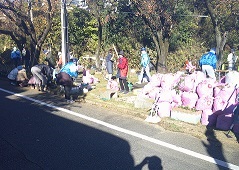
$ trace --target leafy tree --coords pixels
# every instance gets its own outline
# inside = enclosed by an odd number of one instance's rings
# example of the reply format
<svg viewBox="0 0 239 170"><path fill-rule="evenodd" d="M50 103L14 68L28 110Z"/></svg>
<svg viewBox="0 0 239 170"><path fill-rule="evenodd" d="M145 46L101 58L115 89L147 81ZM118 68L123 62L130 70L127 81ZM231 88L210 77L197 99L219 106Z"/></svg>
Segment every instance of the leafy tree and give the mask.
<svg viewBox="0 0 239 170"><path fill-rule="evenodd" d="M201 55L205 52L204 49L201 44L201 40L198 35L199 35L200 29L201 28L198 23L202 20L200 19L206 17L198 13L194 8L194 2L190 0L186 1L182 0L178 0L175 8L175 12L173 17L174 23L170 39L169 50L169 54L167 58L167 70L174 72L185 68L185 61L188 60L192 61L194 65L197 65L199 59Z"/></svg>
<svg viewBox="0 0 239 170"><path fill-rule="evenodd" d="M224 47L227 41L228 35L231 31L238 27L238 26L239 6L238 2L234 0L223 0L219 1L215 0L210 1L208 0L204 0L202 1L198 1L196 2L198 7L204 7L206 15L207 13L210 17L213 29L214 37L214 44L217 48L216 51L219 61L219 69L221 65L221 59L222 61Z"/></svg>
<svg viewBox="0 0 239 170"><path fill-rule="evenodd" d="M51 51L53 56L57 56L57 53L62 50L61 49L62 42L61 40L62 36L61 23L61 17L60 10L56 10L53 18L52 19L52 25L50 30L42 47L43 48L49 48L49 45L52 51ZM57 59L57 57L54 58Z"/></svg>
<svg viewBox="0 0 239 170"><path fill-rule="evenodd" d="M68 18L69 22L69 33L68 31L69 37L69 44L71 49L76 55L80 56L86 53L90 54L94 54L97 50L98 32L97 22L95 18L86 10L77 8L74 8L73 10L69 12Z"/></svg>
<svg viewBox="0 0 239 170"><path fill-rule="evenodd" d="M198 38L194 35L197 35L199 29L198 25L199 19L198 20L198 15L194 13L190 10L191 4L186 3L181 1L182 2L178 2L175 8L175 13L173 17L174 20L176 24L173 25L172 32L170 39L170 51L173 51L180 47L185 46L192 46L195 42L197 39Z"/></svg>
<svg viewBox="0 0 239 170"><path fill-rule="evenodd" d="M157 53L157 59L156 66L166 66L166 60L168 53L169 45L169 41L171 34L172 27L174 22L172 16L173 16L176 3L172 0L165 1L152 0L147 1L141 0L132 0L133 4L134 7L137 11L136 15L142 17L146 26L147 26L151 34L153 42L154 42Z"/></svg>
<svg viewBox="0 0 239 170"><path fill-rule="evenodd" d="M98 25L98 45L96 51L96 67L99 68L100 64L100 51L102 46L103 32L104 27L111 17L115 13L117 8L118 2L113 0L108 1L96 0L88 0L86 1L90 9L90 13L96 18Z"/></svg>
<svg viewBox="0 0 239 170"><path fill-rule="evenodd" d="M0 45L1 43L0 53L4 52L6 49L10 49L11 47L11 38L10 37L3 34L1 35L0 36Z"/></svg>
<svg viewBox="0 0 239 170"><path fill-rule="evenodd" d="M51 27L52 22L53 12L57 5L55 1L48 0L44 1L28 1L30 2L22 1L14 1L6 0L0 2L0 13L6 17L6 18L1 25L0 33L10 36L17 45L19 49L22 49L22 44L25 44L29 39L29 44L31 48L32 59L33 63L37 63L42 46L44 42ZM51 6L54 5L54 8Z"/></svg>

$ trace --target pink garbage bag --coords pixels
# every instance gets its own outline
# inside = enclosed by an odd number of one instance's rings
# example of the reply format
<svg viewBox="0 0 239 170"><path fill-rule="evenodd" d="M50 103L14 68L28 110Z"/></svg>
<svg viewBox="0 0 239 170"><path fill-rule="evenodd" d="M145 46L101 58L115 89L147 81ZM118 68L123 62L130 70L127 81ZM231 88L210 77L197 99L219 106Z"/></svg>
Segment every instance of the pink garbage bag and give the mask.
<svg viewBox="0 0 239 170"><path fill-rule="evenodd" d="M195 87L200 83L205 80L206 80L205 74L201 71L196 71L191 74L195 77Z"/></svg>
<svg viewBox="0 0 239 170"><path fill-rule="evenodd" d="M188 92L193 91L194 87L194 84L195 80L193 76L189 75L185 76L187 77L181 77L181 79L179 83L179 89L182 91Z"/></svg>
<svg viewBox="0 0 239 170"><path fill-rule="evenodd" d="M161 88L159 87L154 87L148 94L149 98L154 99L156 99L160 92Z"/></svg>
<svg viewBox="0 0 239 170"><path fill-rule="evenodd" d="M218 96L220 96L223 100L224 101L225 101L231 104L234 104L236 100L236 91L234 86L231 86L227 85L229 86L224 86L217 95Z"/></svg>
<svg viewBox="0 0 239 170"><path fill-rule="evenodd" d="M212 109L213 101L213 97L211 96L203 96L197 100L196 107L195 106L196 110L199 110Z"/></svg>
<svg viewBox="0 0 239 170"><path fill-rule="evenodd" d="M146 84L143 88L142 93L146 95L150 93L154 88L154 86L150 83Z"/></svg>
<svg viewBox="0 0 239 170"><path fill-rule="evenodd" d="M213 101L213 108L212 106L213 110L212 108L213 112L215 112L219 110L224 110L224 109L226 105L226 101L223 100L220 96L216 96Z"/></svg>
<svg viewBox="0 0 239 170"><path fill-rule="evenodd" d="M173 101L172 100L173 104L172 106L174 107L177 107L182 105L182 101L181 97L182 93L181 91L172 90L171 92Z"/></svg>
<svg viewBox="0 0 239 170"><path fill-rule="evenodd" d="M198 99L198 95L196 93L190 92L183 92L181 97L182 101L182 105L190 108L194 108L196 103Z"/></svg>
<svg viewBox="0 0 239 170"><path fill-rule="evenodd" d="M29 85L35 85L36 84L36 80L34 76L32 76L28 82Z"/></svg>
<svg viewBox="0 0 239 170"><path fill-rule="evenodd" d="M173 98L172 91L167 89L162 89L160 93L158 93L157 98L157 102L172 102L173 100Z"/></svg>
<svg viewBox="0 0 239 170"><path fill-rule="evenodd" d="M93 78L87 76L83 76L82 79L83 83L86 84L93 84L94 80Z"/></svg>
<svg viewBox="0 0 239 170"><path fill-rule="evenodd" d="M180 82L181 78L184 74L184 72L179 71L175 73L174 76L174 85L176 85Z"/></svg>
<svg viewBox="0 0 239 170"><path fill-rule="evenodd" d="M216 86L215 88L214 86L213 93L213 97L217 97L217 96L221 90L222 87Z"/></svg>
<svg viewBox="0 0 239 170"><path fill-rule="evenodd" d="M158 103L157 104L158 112L158 116L163 117L170 117L171 108L171 104L168 102L160 102Z"/></svg>
<svg viewBox="0 0 239 170"><path fill-rule="evenodd" d="M175 84L174 83L174 75L169 73L170 74L164 74L162 77L161 81L161 85L162 89L170 89L170 91Z"/></svg>
<svg viewBox="0 0 239 170"><path fill-rule="evenodd" d="M160 73L152 75L151 80L149 83L153 86L151 87L160 87L161 83L161 80L162 74L158 74Z"/></svg>
<svg viewBox="0 0 239 170"><path fill-rule="evenodd" d="M210 115L214 114L213 113L211 109L206 109L202 111L201 123L202 125L206 125L207 126L208 125L210 120L209 121Z"/></svg>
<svg viewBox="0 0 239 170"><path fill-rule="evenodd" d="M213 92L214 84L213 85L212 81L205 80L203 81L202 82L198 84L196 91L200 99L202 96L208 95L206 96L213 96Z"/></svg>

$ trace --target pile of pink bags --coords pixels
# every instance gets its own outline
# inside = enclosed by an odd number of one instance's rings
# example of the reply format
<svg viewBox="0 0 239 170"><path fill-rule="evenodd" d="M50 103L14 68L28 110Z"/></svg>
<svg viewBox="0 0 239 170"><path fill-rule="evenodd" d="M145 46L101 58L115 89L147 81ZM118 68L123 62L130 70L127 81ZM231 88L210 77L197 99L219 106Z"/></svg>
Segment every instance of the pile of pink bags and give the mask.
<svg viewBox="0 0 239 170"><path fill-rule="evenodd" d="M151 81L143 88L142 92L146 97L150 98L155 99L155 104L159 105L158 115L161 117L170 117L170 113L172 108L181 106L186 107L200 111L202 111L201 120L201 124L209 126L214 126L218 129L225 130L229 130L233 120L233 110L237 104L236 97L239 92L239 82L236 82L239 76L238 72L229 73L219 81L215 81L206 77L201 71L196 71L191 74L185 74L181 72L164 74L160 74L160 73L153 75ZM235 132L239 132L239 126L235 125L233 129Z"/></svg>

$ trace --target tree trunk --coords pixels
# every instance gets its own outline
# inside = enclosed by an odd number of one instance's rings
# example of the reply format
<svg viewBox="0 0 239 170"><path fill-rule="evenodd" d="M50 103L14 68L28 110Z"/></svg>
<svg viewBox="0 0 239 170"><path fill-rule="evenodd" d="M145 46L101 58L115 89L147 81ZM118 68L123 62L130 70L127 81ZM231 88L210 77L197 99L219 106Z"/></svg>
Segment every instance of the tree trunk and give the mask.
<svg viewBox="0 0 239 170"><path fill-rule="evenodd" d="M221 36L221 33L222 34L219 30L217 34L216 32L216 41L217 45L217 49L216 53L217 51L218 63L217 68L220 69L221 69L223 56L223 50L226 43L227 39L228 32L224 32L223 36ZM220 38L219 37L218 35L220 35Z"/></svg>
<svg viewBox="0 0 239 170"><path fill-rule="evenodd" d="M100 52L102 40L102 24L100 18L98 17L97 21L98 19L98 44L96 54L96 68L99 69L100 67Z"/></svg>
<svg viewBox="0 0 239 170"><path fill-rule="evenodd" d="M168 39L167 38L163 38L162 30L160 31L158 31L155 36L155 34L152 34L152 36L156 49L157 53L156 68L157 73L158 71L161 72L165 72L167 67L166 61L168 53L169 45Z"/></svg>
<svg viewBox="0 0 239 170"><path fill-rule="evenodd" d="M40 52L41 48L38 47L38 49L36 46L32 45L31 48L31 61L30 65L31 67L37 64L38 64L39 60Z"/></svg>
<svg viewBox="0 0 239 170"><path fill-rule="evenodd" d="M223 49L226 43L227 39L227 35L228 33L226 32L223 34L220 29L220 25L217 23L219 23L218 20L220 18L218 18L214 9L211 5L209 1L210 0L204 0L205 4L205 6L207 9L210 15L211 20L214 28L215 33L216 47L216 52L218 59L217 68L220 69L221 69L221 65L222 65L221 61L223 57Z"/></svg>

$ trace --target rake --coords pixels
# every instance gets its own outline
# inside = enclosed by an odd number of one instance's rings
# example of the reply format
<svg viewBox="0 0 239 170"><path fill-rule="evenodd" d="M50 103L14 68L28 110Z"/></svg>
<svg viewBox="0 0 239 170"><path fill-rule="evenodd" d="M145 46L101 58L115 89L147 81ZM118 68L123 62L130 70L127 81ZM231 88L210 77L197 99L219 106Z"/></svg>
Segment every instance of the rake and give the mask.
<svg viewBox="0 0 239 170"><path fill-rule="evenodd" d="M145 119L146 122L153 123L157 123L161 121L161 119L158 115L159 108L157 104L158 101L160 97L157 97L153 104L151 109L150 112L149 116ZM158 96L160 96L159 94Z"/></svg>

